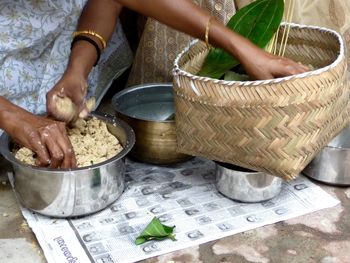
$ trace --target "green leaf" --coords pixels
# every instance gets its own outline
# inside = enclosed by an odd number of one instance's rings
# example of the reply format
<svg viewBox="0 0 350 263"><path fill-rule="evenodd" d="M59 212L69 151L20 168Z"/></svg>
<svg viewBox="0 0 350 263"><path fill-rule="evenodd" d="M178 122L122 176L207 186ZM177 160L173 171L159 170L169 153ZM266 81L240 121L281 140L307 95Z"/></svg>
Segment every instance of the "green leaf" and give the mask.
<svg viewBox="0 0 350 263"><path fill-rule="evenodd" d="M264 48L269 42L279 27L283 16L284 8L284 0L257 0L244 7L236 12L227 24L227 27L233 31L247 38L252 42L261 48ZM209 52L200 71L196 74L200 76L204 76L219 79L229 70L233 67L238 65L240 63L229 54L223 50L218 48L212 48Z"/></svg>
<svg viewBox="0 0 350 263"><path fill-rule="evenodd" d="M144 243L151 240L165 240L163 239L169 238L174 241L176 241L175 236L173 233L175 226L171 227L169 226L163 225L157 217L154 217L152 220L146 227L140 235L136 238L135 243L137 245Z"/></svg>
<svg viewBox="0 0 350 263"><path fill-rule="evenodd" d="M175 120L175 113L170 114L165 120L167 121L168 120Z"/></svg>

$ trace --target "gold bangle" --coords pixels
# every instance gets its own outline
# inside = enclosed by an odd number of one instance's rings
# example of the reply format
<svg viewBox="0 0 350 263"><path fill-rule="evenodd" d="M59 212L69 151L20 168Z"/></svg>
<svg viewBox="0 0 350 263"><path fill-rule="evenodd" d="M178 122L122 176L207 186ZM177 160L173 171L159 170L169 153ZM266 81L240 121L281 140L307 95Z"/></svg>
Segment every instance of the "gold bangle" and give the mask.
<svg viewBox="0 0 350 263"><path fill-rule="evenodd" d="M92 30L83 30L81 31L75 31L73 34L73 38L77 37L76 36L85 34L93 36L97 38L98 38L102 45L102 49L105 49L107 44L106 43L105 39L100 35L94 31Z"/></svg>
<svg viewBox="0 0 350 263"><path fill-rule="evenodd" d="M209 49L210 46L209 41L209 33L211 22L212 17L210 16L207 22L205 32L205 41L206 45Z"/></svg>

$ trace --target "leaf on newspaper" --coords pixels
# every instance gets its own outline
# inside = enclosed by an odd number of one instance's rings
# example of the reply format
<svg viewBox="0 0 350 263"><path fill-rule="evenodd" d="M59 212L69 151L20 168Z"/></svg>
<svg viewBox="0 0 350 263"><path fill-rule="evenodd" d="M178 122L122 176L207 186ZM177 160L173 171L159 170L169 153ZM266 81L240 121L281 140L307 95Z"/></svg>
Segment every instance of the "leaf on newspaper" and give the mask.
<svg viewBox="0 0 350 263"><path fill-rule="evenodd" d="M154 217L152 220L138 237L136 239L134 244L139 245L148 241L153 240L162 240L168 238L169 238L174 241L176 241L175 236L173 233L175 226L171 227L169 226L163 225L157 217Z"/></svg>

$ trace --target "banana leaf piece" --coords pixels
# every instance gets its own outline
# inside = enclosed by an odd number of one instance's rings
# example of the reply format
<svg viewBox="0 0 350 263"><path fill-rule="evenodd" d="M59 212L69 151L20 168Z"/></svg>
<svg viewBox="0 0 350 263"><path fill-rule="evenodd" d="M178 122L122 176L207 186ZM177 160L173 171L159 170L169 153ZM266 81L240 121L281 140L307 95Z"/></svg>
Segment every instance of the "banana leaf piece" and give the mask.
<svg viewBox="0 0 350 263"><path fill-rule="evenodd" d="M163 240L167 238L169 238L174 241L176 241L175 236L173 233L175 226L171 227L169 226L163 225L157 217L154 217L152 220L146 227L140 235L136 238L135 242L136 246L151 240Z"/></svg>
<svg viewBox="0 0 350 263"><path fill-rule="evenodd" d="M232 17L227 24L227 27L233 31L247 38L252 42L261 48L264 48L269 42L279 27L283 16L284 8L284 0L257 0L237 11ZM240 63L224 50L217 48L212 48L209 52L200 71L196 75L219 79L229 70Z"/></svg>

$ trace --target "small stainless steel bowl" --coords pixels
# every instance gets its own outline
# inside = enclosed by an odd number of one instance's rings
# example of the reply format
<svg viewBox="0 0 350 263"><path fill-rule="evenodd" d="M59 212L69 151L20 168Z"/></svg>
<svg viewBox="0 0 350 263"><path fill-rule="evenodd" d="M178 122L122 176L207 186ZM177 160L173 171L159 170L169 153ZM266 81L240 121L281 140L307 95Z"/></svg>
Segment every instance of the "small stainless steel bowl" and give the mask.
<svg viewBox="0 0 350 263"><path fill-rule="evenodd" d="M216 162L216 182L218 191L224 195L232 199L237 201L250 203L251 202L260 202L268 200L278 195L282 188L282 184L283 180L281 178L270 175L263 172L258 172L250 170L230 164Z"/></svg>
<svg viewBox="0 0 350 263"><path fill-rule="evenodd" d="M304 174L309 177L316 180L327 184L341 186L350 186L350 126L348 126L340 133L325 147L321 151L310 163L303 171Z"/></svg>
<svg viewBox="0 0 350 263"><path fill-rule="evenodd" d="M181 162L193 157L177 152L177 146L175 122L174 118L175 114L174 101L172 84L155 83L153 84L145 84L128 88L114 95L112 99L112 104L117 116L125 121L134 129L136 136L136 143L130 154L134 158L144 162L158 164L169 164Z"/></svg>
<svg viewBox="0 0 350 263"><path fill-rule="evenodd" d="M1 152L6 159L11 162L14 172L12 181L14 189L22 205L27 208L44 215L55 217L72 217L85 215L93 213L103 209L116 200L122 193L124 189L125 157L134 145L135 139L134 132L126 123L111 116L94 113L92 115L99 119L105 121L110 132L117 137L123 147L122 151L112 158L101 163L85 167L73 169L51 169L27 165L16 159L11 151L12 144L11 139L5 132L0 136L0 148Z"/></svg>

